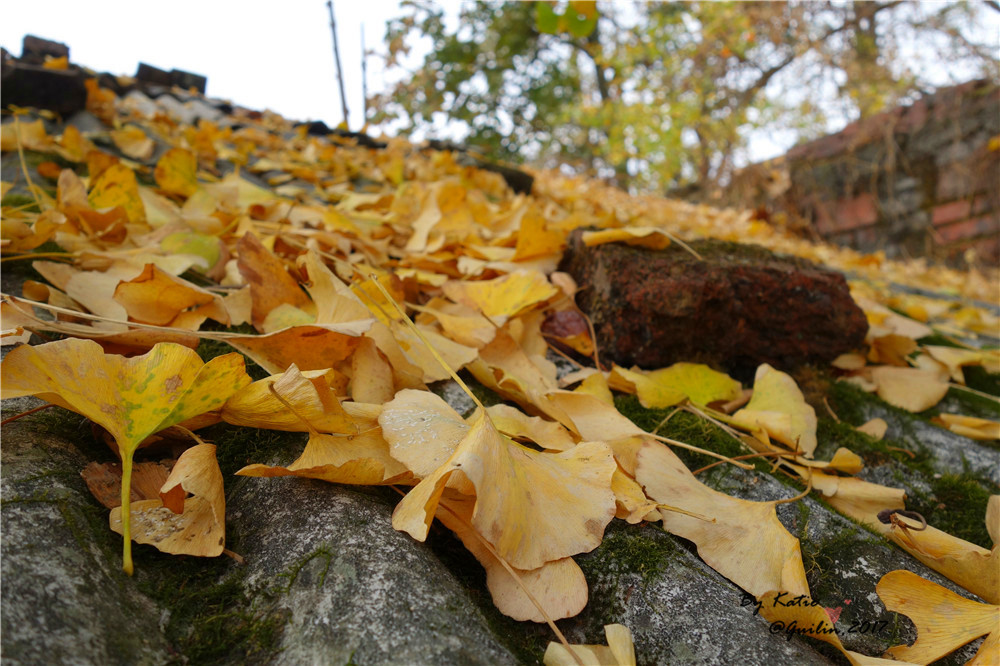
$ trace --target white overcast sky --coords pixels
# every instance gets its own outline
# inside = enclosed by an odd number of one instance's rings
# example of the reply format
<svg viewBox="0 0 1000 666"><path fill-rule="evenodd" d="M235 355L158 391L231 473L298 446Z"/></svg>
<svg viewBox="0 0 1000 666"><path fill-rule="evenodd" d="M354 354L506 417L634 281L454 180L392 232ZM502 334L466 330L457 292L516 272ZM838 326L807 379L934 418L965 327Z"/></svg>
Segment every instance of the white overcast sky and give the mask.
<svg viewBox="0 0 1000 666"><path fill-rule="evenodd" d="M5 2L0 27L0 44L19 57L23 35L30 34L68 44L71 61L98 71L134 75L139 61L167 70L180 69L208 76L207 94L253 109L269 108L294 120L320 119L332 126L341 123L342 117L326 0L173 0L153 3L136 0L13 0ZM363 23L367 48L383 51L386 20L403 14L397 0L334 0L334 9L352 129L362 128L361 31ZM370 94L384 88L381 58L368 58L368 85ZM457 7L457 2L447 2L446 6Z"/></svg>
<svg viewBox="0 0 1000 666"><path fill-rule="evenodd" d="M173 0L155 3L138 0L6 0L0 22L0 44L18 57L23 36L28 33L68 44L72 61L99 71L134 75L139 60L166 70L176 68L208 76L207 94L255 109L269 108L292 120L322 120L332 127L342 121L326 0ZM383 52L386 21L404 13L398 0L333 0L352 130L362 128L361 31L363 24L367 48ZM751 136L748 158L755 161L781 154L795 142L794 131L758 131ZM380 57L368 57L368 93L380 92L388 87ZM986 10L980 30L1000 46L1000 14ZM938 86L962 81L968 74L941 69L930 55L928 66L938 74ZM456 22L461 0L439 0L449 19ZM827 128L833 132L843 126L845 118Z"/></svg>

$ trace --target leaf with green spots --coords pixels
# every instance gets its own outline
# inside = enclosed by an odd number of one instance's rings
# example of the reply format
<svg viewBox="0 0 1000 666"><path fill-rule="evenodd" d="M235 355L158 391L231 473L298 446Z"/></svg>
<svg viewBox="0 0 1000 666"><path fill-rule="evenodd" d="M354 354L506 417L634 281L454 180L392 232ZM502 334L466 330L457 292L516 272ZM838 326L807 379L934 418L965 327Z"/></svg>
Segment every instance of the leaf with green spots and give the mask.
<svg viewBox="0 0 1000 666"><path fill-rule="evenodd" d="M132 574L129 492L133 454L143 440L151 434L222 406L230 396L251 382L245 371L243 357L236 353L218 356L205 364L192 349L173 343L159 343L146 354L131 358L105 353L99 344L89 340L68 339L33 347L23 346L11 351L0 366L2 373L2 399L33 395L83 415L108 430L118 445L123 465L122 502L124 546L123 569Z"/></svg>

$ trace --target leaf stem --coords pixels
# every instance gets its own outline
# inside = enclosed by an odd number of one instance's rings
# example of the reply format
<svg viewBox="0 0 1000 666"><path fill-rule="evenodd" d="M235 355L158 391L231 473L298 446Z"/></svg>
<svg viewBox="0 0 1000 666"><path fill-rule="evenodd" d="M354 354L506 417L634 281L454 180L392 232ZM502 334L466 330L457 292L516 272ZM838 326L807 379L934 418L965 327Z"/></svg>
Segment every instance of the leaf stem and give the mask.
<svg viewBox="0 0 1000 666"><path fill-rule="evenodd" d="M131 454L122 455L121 505L121 511L123 546L123 569L127 575L132 576L134 571L131 548L130 513L131 478L133 462Z"/></svg>

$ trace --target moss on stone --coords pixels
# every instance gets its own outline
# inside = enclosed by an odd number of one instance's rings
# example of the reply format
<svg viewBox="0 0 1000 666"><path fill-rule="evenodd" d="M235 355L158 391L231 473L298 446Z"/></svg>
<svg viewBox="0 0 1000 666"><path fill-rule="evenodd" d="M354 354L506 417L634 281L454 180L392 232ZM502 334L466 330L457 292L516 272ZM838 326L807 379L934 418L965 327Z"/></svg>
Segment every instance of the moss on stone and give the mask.
<svg viewBox="0 0 1000 666"><path fill-rule="evenodd" d="M996 396L1000 396L1000 374L992 374L988 372L981 366L967 366L963 368L963 374L967 387ZM1000 413L1000 407L995 401L992 403L995 413Z"/></svg>
<svg viewBox="0 0 1000 666"><path fill-rule="evenodd" d="M993 544L985 525L985 512L991 492L983 481L969 475L945 474L927 479L932 489L931 493L913 493L913 497L908 497L907 508L921 513L928 522L936 528L985 548L991 548Z"/></svg>
<svg viewBox="0 0 1000 666"><path fill-rule="evenodd" d="M225 557L209 559L180 557L163 554L149 547L137 547L137 587L145 594L170 611L164 627L164 635L177 651L179 663L227 664L260 663L275 653L286 618L285 613L273 610L271 592L265 588L247 589L244 571Z"/></svg>
<svg viewBox="0 0 1000 666"><path fill-rule="evenodd" d="M648 432L654 432L665 437L731 457L750 453L749 449L719 427L707 420L689 412L677 411L673 408L651 409L643 407L635 395L619 394L615 396L615 407L640 428ZM673 446L672 451L693 471L719 461L717 458ZM715 485L728 473L728 465L723 465L713 469L707 477L698 477L704 482ZM754 464L760 472L769 469L768 464L761 459L752 459L746 462Z"/></svg>
<svg viewBox="0 0 1000 666"><path fill-rule="evenodd" d="M629 525L617 519L606 530L602 544L588 556L578 561L588 579L593 575L606 577L609 573L633 573L639 575L645 585L660 578L667 568L669 562L680 554L681 548L673 539L665 534L653 533L663 531L651 524Z"/></svg>

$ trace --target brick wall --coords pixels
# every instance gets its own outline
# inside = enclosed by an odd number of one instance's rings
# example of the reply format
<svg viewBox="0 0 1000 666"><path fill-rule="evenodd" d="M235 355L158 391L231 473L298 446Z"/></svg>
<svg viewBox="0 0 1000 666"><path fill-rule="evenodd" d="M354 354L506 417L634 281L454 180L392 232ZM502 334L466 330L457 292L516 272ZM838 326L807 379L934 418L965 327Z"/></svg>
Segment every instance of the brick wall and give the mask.
<svg viewBox="0 0 1000 666"><path fill-rule="evenodd" d="M987 81L975 81L937 91L911 104L852 124L840 132L794 148L781 158L747 168L736 177L728 197L733 203L754 204L769 218L796 221L808 234L865 251L884 250L888 256L927 256L953 263L1000 264L1000 87ZM773 185L776 181L783 184L777 193Z"/></svg>

